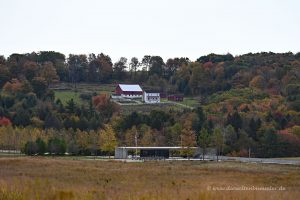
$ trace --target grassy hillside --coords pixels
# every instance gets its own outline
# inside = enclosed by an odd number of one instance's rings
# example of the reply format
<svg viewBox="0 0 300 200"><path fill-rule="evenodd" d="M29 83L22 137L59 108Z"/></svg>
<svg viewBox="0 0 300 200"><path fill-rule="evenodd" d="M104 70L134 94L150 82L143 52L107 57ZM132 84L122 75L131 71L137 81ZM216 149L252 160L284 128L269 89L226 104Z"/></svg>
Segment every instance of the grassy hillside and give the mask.
<svg viewBox="0 0 300 200"><path fill-rule="evenodd" d="M129 163L108 161L108 162L96 160L67 160L56 158L51 158L28 157L24 158L0 158L0 165L1 169L0 174L0 199L88 199L264 199L296 199L300 194L300 170L299 166L264 165L239 163L223 162L222 163L193 161L189 162L159 162ZM218 187L244 187L282 187L286 190L282 191L214 191Z"/></svg>
<svg viewBox="0 0 300 200"><path fill-rule="evenodd" d="M127 114L129 114L134 111L145 113L148 113L152 111L153 110L158 110L169 111L170 109L175 110L182 110L185 108L182 106L180 106L169 103L164 103L166 104L146 104L128 105L122 105L121 109L122 113Z"/></svg>
<svg viewBox="0 0 300 200"><path fill-rule="evenodd" d="M71 99L73 99L74 100L76 104L82 104L83 102L80 98L80 93L73 91L55 91L55 100L60 99L65 106L67 104L65 103Z"/></svg>
<svg viewBox="0 0 300 200"><path fill-rule="evenodd" d="M84 102L80 97L81 94L93 95L94 94L106 93L110 94L113 90L114 92L115 85L113 84L93 84L83 83L77 84L76 89L75 89L73 85L69 83L63 83L55 85L51 88L54 90L55 94L55 100L60 99L64 105L67 101L73 98L74 101L79 105L84 103Z"/></svg>
<svg viewBox="0 0 300 200"><path fill-rule="evenodd" d="M55 94L55 100L60 99L65 106L66 102L72 99L79 105L86 103L88 102L79 97L83 94L86 95L92 95L106 93L110 94L114 92L115 84L91 84L83 83L77 84L76 91L71 83L62 83L54 86L53 87ZM199 105L199 99L192 97L185 97L183 102L177 102L175 103L162 98L162 102L167 104L140 105L130 105L122 106L122 112L129 113L137 110L143 112L149 112L154 109L158 109L169 110L169 109L180 110L191 107L195 107Z"/></svg>

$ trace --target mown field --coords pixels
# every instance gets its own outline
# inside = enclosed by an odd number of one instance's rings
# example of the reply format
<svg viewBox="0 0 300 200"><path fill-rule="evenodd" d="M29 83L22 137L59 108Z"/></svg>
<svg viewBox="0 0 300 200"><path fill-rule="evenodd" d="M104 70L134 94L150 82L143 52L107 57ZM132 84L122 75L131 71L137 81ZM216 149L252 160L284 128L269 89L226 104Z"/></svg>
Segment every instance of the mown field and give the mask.
<svg viewBox="0 0 300 200"><path fill-rule="evenodd" d="M145 113L149 113L153 110L161 110L167 112L170 110L181 110L185 109L185 107L176 105L169 103L167 104L145 104L127 105L122 105L121 108L121 112L125 114L129 114L135 111Z"/></svg>
<svg viewBox="0 0 300 200"><path fill-rule="evenodd" d="M38 157L21 157L19 158L0 158L0 199L265 199L297 199L300 194L300 166L267 165L226 162L219 163L213 162L187 161L188 162L170 161L135 163L127 163L116 161L84 160L67 160L62 158ZM253 187L284 187L285 191L214 191L214 187L222 187L227 187L241 186Z"/></svg>
<svg viewBox="0 0 300 200"><path fill-rule="evenodd" d="M69 83L62 83L54 86L53 87L55 94L55 100L60 99L64 105L71 99L73 99L76 103L80 105L84 103L84 102L80 97L81 94L91 94L89 95L95 94L106 93L111 94L114 89L115 85L111 84L91 84L83 83L77 84L76 89L76 91L73 85Z"/></svg>
<svg viewBox="0 0 300 200"><path fill-rule="evenodd" d="M76 104L80 105L86 103L83 99L79 98L81 94L91 94L89 95L106 93L109 94L113 93L116 84L91 84L83 83L77 84L76 91L71 83L61 83L54 86L53 87L55 94L55 100L60 99L64 105L72 98ZM192 97L185 97L183 102L178 102L174 103L174 102L163 99L161 101L166 104L141 105L130 105L122 106L121 110L125 113L129 113L133 111L148 112L154 109L165 110L167 111L171 109L176 110L180 110L193 107L197 107L199 105L199 101Z"/></svg>

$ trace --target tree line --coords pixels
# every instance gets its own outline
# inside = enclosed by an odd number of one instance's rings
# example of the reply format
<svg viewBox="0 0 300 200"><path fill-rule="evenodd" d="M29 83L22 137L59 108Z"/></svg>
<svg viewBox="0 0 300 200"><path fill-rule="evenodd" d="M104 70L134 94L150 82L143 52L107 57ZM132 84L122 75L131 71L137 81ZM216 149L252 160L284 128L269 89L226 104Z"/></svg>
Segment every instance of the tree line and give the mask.
<svg viewBox="0 0 300 200"><path fill-rule="evenodd" d="M272 52L240 55L235 57L230 54L222 55L213 54L199 57L196 61L192 61L187 58L172 58L165 61L159 56L144 56L141 61L134 57L129 61L123 57L114 63L109 56L104 54L72 55L66 56L58 52L43 51L38 53L20 54L12 54L8 58L0 57L0 128L11 128L16 131L20 129L35 129L42 132L50 130L67 135L76 132L85 132L86 136L91 131L99 132L109 125L115 136L118 145L133 145L135 134L137 134L139 143L145 146L198 146L203 147L218 146L218 152L223 155L247 155L249 148L255 156L265 157L286 156L299 156L300 118L300 54L287 53L277 54ZM60 82L72 82L75 88L79 82L112 83L122 82L133 83L140 83L145 86L167 93L180 93L197 99L201 106L192 110L154 110L149 113L133 112L125 115L120 112L122 108L110 100L108 94L94 94L85 98L85 103L81 105L71 99L65 104L56 98L51 86ZM60 149L69 152L70 140L57 136L50 138L26 138L17 149L22 149L27 152L37 152L40 146L47 151L55 153L53 149ZM5 143L9 143L9 139L1 146L6 149ZM99 145L97 149L102 150Z"/></svg>

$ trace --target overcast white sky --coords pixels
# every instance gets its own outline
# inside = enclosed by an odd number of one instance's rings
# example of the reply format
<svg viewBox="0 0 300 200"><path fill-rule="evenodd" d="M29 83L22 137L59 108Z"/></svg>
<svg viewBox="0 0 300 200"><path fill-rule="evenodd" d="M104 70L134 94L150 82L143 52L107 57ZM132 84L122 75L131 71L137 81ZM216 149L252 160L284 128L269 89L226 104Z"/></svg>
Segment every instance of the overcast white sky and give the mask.
<svg viewBox="0 0 300 200"><path fill-rule="evenodd" d="M147 0L25 0L0 0L0 17L1 21L0 38L0 55L8 56L12 53L21 53L45 50L52 50L61 52L67 55L71 53L104 53L110 55L114 61L122 56L129 58L136 56L140 58L147 54L152 55L159 55L164 58L184 56L194 60L200 56L214 52L223 54L229 52L235 55L251 52L271 51L275 52L300 51L300 0Z"/></svg>

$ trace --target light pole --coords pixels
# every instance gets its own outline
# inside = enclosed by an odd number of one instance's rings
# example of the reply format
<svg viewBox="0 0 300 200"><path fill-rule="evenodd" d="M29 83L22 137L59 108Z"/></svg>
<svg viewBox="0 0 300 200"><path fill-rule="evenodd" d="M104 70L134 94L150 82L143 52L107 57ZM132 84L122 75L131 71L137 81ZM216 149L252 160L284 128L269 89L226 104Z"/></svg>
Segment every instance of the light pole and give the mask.
<svg viewBox="0 0 300 200"><path fill-rule="evenodd" d="M248 152L248 156L250 159L251 155L251 148L249 146Z"/></svg>
<svg viewBox="0 0 300 200"><path fill-rule="evenodd" d="M137 160L137 130L135 133L135 147L136 145L135 157Z"/></svg>

